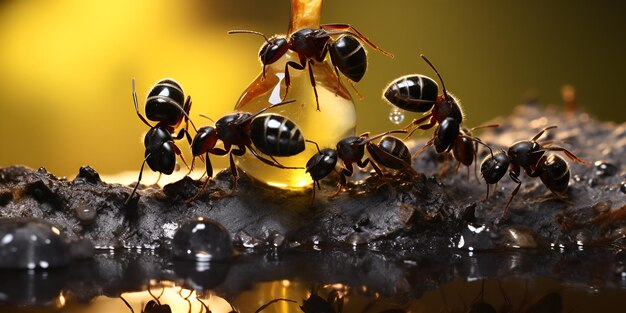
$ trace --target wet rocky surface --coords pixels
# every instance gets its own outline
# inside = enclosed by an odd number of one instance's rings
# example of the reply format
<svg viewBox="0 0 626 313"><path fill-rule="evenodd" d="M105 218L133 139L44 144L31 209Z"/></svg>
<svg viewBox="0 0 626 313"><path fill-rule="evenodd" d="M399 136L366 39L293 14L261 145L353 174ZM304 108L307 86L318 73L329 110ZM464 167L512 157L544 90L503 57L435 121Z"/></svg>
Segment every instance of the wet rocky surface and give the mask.
<svg viewBox="0 0 626 313"><path fill-rule="evenodd" d="M337 182L331 178L324 181L311 207L311 191L288 191L259 186L242 175L237 192L230 196L225 193L231 189L231 174L229 170L220 171L209 185L206 194L193 201L186 201L197 193L202 183L188 177L163 187L140 186L137 197L125 204L131 187L102 181L95 169L85 166L73 180L56 177L42 168L37 170L16 166L0 168L0 217L38 217L59 228L70 238L88 238L98 248L126 247L169 248L176 230L187 221L196 217L205 217L216 221L226 227L237 247L366 246L373 250L427 250L453 246L458 248L475 250L514 247L590 246L618 244L626 233L626 195L623 190L626 175L622 164L626 149L626 125L597 121L584 112L569 113L532 106L519 106L511 117L488 122L501 124L499 128L485 130L478 136L497 150L519 140L529 139L545 126L558 125L557 129L549 131L541 140L551 140L594 165L585 165L569 161L572 179L565 200L553 196L539 179L521 175L522 187L511 205L508 218L502 218L502 209L516 184L507 177L503 178L485 202L486 185L474 176L473 169L455 171L456 161L450 160L447 165L443 157L429 148L413 161L418 175L414 177L391 173L382 179L363 171L353 176L361 181L333 198ZM408 143L414 152L425 143L420 140L413 140ZM488 154L487 149L480 149L478 163Z"/></svg>
<svg viewBox="0 0 626 313"><path fill-rule="evenodd" d="M123 292L146 289L151 280L167 280L197 291L211 290L231 298L257 283L292 279L324 284L342 283L348 286L362 286L381 294L415 298L454 280L500 279L508 277L543 278L555 280L566 286L588 290L626 289L626 175L622 158L626 153L626 124L619 125L597 121L582 112L568 113L531 106L520 106L510 118L491 121L502 127L483 131L479 137L497 150L519 140L529 139L546 126L559 125L543 139L551 140L592 164L586 165L569 161L572 176L566 200L554 197L539 179L521 175L522 187L511 205L508 218L502 218L502 210L516 184L505 176L485 202L486 185L475 177L473 168L456 170L453 159L445 166L445 158L428 149L413 161L417 176L390 173L383 178L372 176L366 171L356 173L349 189L334 197L337 181L324 179L312 205L310 191L286 191L258 186L242 175L237 192L230 196L231 174L227 169L217 174L204 195L193 201L186 201L198 192L203 183L187 178L160 188L141 185L135 198L125 205L132 186L103 182L94 168L83 166L74 179L59 178L41 168L37 170L16 166L0 168L0 217L35 223L42 221L57 228L68 245L57 251L69 266L25 271L1 269L0 303L18 305L51 305L61 292L69 291L82 303L101 295L117 298ZM225 261L197 262L172 257L177 251L199 246ZM414 152L423 146L423 140L412 140L408 144ZM199 238L176 241L176 235L181 230L184 238ZM489 153L481 148L478 163ZM199 224L208 232L195 234Z"/></svg>

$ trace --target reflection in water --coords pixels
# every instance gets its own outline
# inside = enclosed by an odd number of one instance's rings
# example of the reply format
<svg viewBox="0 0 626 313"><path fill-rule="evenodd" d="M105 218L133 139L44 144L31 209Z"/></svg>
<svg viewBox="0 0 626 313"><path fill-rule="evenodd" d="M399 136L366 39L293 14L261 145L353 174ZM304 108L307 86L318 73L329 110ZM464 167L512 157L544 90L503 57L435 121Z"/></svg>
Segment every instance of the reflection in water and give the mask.
<svg viewBox="0 0 626 313"><path fill-rule="evenodd" d="M574 249L563 251L541 251L533 250L492 253L456 250L425 254L391 255L362 250L341 250L253 253L240 254L229 263L202 263L172 260L169 256L153 252L100 253L92 260L77 263L70 268L54 270L16 271L0 271L0 312L79 312L153 313L260 312L264 313L291 312L379 313L420 312L572 312L600 311L605 312L620 312L626 295L625 254L618 248L611 250Z"/></svg>
<svg viewBox="0 0 626 313"><path fill-rule="evenodd" d="M519 278L485 279L473 281L458 279L426 292L419 296L409 297L394 295L383 295L364 286L348 286L340 283L324 284L295 280L285 280L255 284L247 290L235 295L220 295L213 291L198 292L181 287L170 281L152 282L145 291L123 293L117 297L98 296L88 303L80 303L72 294L60 295L54 305L34 312L60 312L177 313L261 313L295 312L312 313L362 313L445 312L449 313L466 312L480 313L511 312L525 313L538 312L556 313L565 312L582 312L595 307L604 312L620 312L615 301L607 301L606 295L590 293L579 288L566 287L555 281L543 279ZM33 312L32 306L29 310L14 308L8 310L0 306L0 312ZM616 299L623 299L623 292L618 292L612 295Z"/></svg>

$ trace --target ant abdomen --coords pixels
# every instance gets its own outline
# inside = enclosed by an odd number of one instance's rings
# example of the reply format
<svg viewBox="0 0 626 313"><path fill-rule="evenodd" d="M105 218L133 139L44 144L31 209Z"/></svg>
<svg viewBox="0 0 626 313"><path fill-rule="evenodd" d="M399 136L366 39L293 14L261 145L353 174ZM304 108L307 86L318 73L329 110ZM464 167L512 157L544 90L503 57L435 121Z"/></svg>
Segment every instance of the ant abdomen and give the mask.
<svg viewBox="0 0 626 313"><path fill-rule="evenodd" d="M265 114L257 117L252 120L250 128L250 133L251 139L257 149L267 155L280 157L285 156L293 156L305 150L305 143L304 138L298 126L288 118L277 114Z"/></svg>
<svg viewBox="0 0 626 313"><path fill-rule="evenodd" d="M359 82L365 74L367 67L367 57L365 49L361 43L355 38L349 35L343 35L332 44L330 46L329 50L333 63L341 72L343 74L351 80L355 82Z"/></svg>
<svg viewBox="0 0 626 313"><path fill-rule="evenodd" d="M567 162L561 157L555 154L550 154L546 156L543 156L540 162L540 178L544 184L551 190L557 194L561 194L565 193L568 187L570 178L570 171Z"/></svg>
<svg viewBox="0 0 626 313"><path fill-rule="evenodd" d="M415 74L416 75L408 75L398 78L388 85L383 95L384 99L393 105L401 109L412 112L428 112L435 104L438 97L438 86L436 82L427 76Z"/></svg>

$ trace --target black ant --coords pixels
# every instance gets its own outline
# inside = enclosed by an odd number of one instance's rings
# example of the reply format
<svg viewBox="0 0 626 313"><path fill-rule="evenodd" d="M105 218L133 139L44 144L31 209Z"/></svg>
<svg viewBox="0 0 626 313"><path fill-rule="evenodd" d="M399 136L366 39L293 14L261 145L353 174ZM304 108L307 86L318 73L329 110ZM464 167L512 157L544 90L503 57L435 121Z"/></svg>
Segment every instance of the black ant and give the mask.
<svg viewBox="0 0 626 313"><path fill-rule="evenodd" d="M283 99L287 97L288 92L291 82L289 72L289 67L303 71L308 63L310 80L314 92L318 111L320 110L317 89L312 67L315 62L323 62L329 52L337 77L339 86L339 70L352 81L357 82L364 76L367 66L367 58L365 50L359 40L363 41L373 48L388 56L393 58L393 55L374 45L370 40L349 24L326 24L317 29L304 28L292 33L289 37L281 35L268 38L262 33L249 30L230 30L228 34L247 33L259 35L265 38L266 43L261 49L259 54L263 67L263 77L265 77L266 66L277 61L290 50L298 54L299 62L290 61L285 64L285 93ZM333 35L343 35L336 39L332 39Z"/></svg>
<svg viewBox="0 0 626 313"><path fill-rule="evenodd" d="M554 194L562 200L569 184L570 174L569 166L565 160L556 154L546 154L547 151L563 152L569 159L579 163L589 165L587 161L579 158L564 148L553 145L552 141L536 142L546 131L556 128L558 126L550 126L543 129L529 140L518 141L510 146L507 152L500 151L486 157L481 164L481 172L484 179L487 184L487 193L485 200L489 197L489 184L495 184L503 177L507 170L511 179L517 184L505 206L502 216L506 217L508 213L508 207L519 190L522 182L518 179L522 168L529 177L539 177L545 186Z"/></svg>
<svg viewBox="0 0 626 313"><path fill-rule="evenodd" d="M491 150L489 146L483 143L479 138L472 136L472 131L479 128L498 127L498 125L484 125L470 129L462 128L463 113L458 99L447 92L444 81L436 68L424 54L419 55L436 73L442 85L443 93L438 96L438 86L436 82L427 76L417 74L404 76L390 83L383 94L383 98L393 105L405 110L416 112L431 112L418 119L414 119L405 129L415 126L406 137L408 138L418 129L427 130L437 125L433 136L422 149L415 153L415 157L429 146L434 146L436 153L452 152L453 156L459 163L469 167L476 158L477 144L483 145ZM419 125L427 120L429 120L428 124Z"/></svg>
<svg viewBox="0 0 626 313"><path fill-rule="evenodd" d="M337 172L340 178L340 185L336 195L340 192L343 187L347 185L346 177L350 177L353 173L353 163L362 169L371 163L376 173L381 177L384 176L379 166L382 166L393 169L399 169L408 170L414 173L411 163L411 155L409 150L402 140L386 135L393 133L406 133L405 129L404 130L388 131L370 138L369 133L365 133L359 136L350 136L343 139L338 142L335 149L327 148L321 150L317 147L318 152L309 159L306 165L306 172L310 174L314 182L313 191L313 200L315 196L315 187L321 189L319 181L328 175L333 171ZM343 162L344 167L340 172L335 169L336 163L340 158ZM383 137L378 144L373 144L372 141L381 137ZM363 159L365 155L366 148L372 159L368 158Z"/></svg>
<svg viewBox="0 0 626 313"><path fill-rule="evenodd" d="M434 146L437 153L446 153L451 151L454 159L458 162L456 168L457 172L461 164L467 166L468 180L470 179L470 167L474 162L474 173L478 180L476 164L474 161L477 159L478 143L484 146L489 150L490 154L493 154L491 147L478 138L473 136L473 131L477 129L499 127L497 124L484 125L475 127L470 129L462 128L457 132L455 138L442 138L440 130L443 127L455 127L446 125L448 120L444 120L444 124L436 128L433 137L419 150L414 155L418 155L430 146ZM441 146L448 145L445 149ZM451 132L448 134L452 134L455 132ZM446 154L446 162L448 156ZM455 125L453 123L449 125Z"/></svg>
<svg viewBox="0 0 626 313"><path fill-rule="evenodd" d="M420 75L410 75L402 77L391 83L386 89L383 96L389 103L402 109L414 112L430 112L419 119L415 119L404 129L408 129L415 125L420 125L411 130L407 137L409 137L418 129L427 130L439 124L440 128L440 137L445 140L439 145L434 147L445 150L452 145L450 141L456 139L463 118L463 114L458 100L452 95L448 93L442 78L438 71L430 61L422 53L421 57L435 72L439 78L443 88L443 94L438 95L438 85L431 79L426 76ZM420 124L430 119L427 124Z"/></svg>
<svg viewBox="0 0 626 313"><path fill-rule="evenodd" d="M145 157L140 169L138 180L131 193L125 202L127 204L135 193L142 178L143 168L147 162L152 171L159 172L159 179L161 174L169 175L174 171L176 162L176 154L180 157L183 162L187 166L180 149L175 145L174 140L179 140L185 137L191 144L191 138L188 132L188 127L189 119L188 114L192 104L190 95L185 99L183 91L180 85L175 81L171 79L162 79L153 86L147 97L145 105L146 118L139 111L135 83L134 78L132 81L132 94L136 113L142 122L151 128L146 134L144 139L145 151ZM174 138L173 134L182 121L184 117L186 124ZM146 120L157 121L157 124L153 126Z"/></svg>
<svg viewBox="0 0 626 313"><path fill-rule="evenodd" d="M204 155L206 162L206 172L208 177L201 189L192 200L198 196L204 191L213 172L208 154L223 155L229 153L230 161L230 169L234 179L231 193L236 191L238 178L238 174L234 161L233 155L243 156L247 148L256 158L269 165L284 169L301 169L301 167L285 167L273 158L277 156L292 156L304 151L304 139L298 126L285 117L277 114L270 114L260 115L269 109L293 102L296 100L287 100L266 107L253 114L246 112L237 112L225 115L215 122L215 127L207 126L199 128L191 144L193 157ZM253 145L270 157L270 160L258 154ZM219 139L223 142L224 149L214 148Z"/></svg>

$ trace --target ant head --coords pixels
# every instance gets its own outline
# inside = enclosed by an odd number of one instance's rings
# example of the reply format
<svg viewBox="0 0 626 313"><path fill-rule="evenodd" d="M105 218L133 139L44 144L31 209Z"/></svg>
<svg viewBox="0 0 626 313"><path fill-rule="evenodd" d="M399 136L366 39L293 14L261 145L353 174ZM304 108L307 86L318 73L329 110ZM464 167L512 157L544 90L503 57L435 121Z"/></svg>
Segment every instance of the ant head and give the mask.
<svg viewBox="0 0 626 313"><path fill-rule="evenodd" d="M276 36L269 38L262 33L256 31L248 30L232 30L227 32L230 34L234 34L243 33L252 34L260 36L264 38L266 42L261 48L259 52L259 56L263 65L271 64L275 62L287 52L289 48L288 42L284 36Z"/></svg>
<svg viewBox="0 0 626 313"><path fill-rule="evenodd" d="M283 37L272 37L266 42L259 52L259 56L263 65L267 65L271 64L275 62L279 59L287 52L289 48L288 41Z"/></svg>

